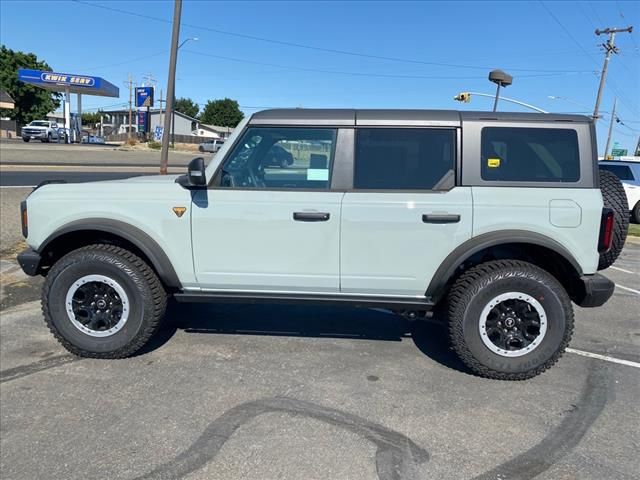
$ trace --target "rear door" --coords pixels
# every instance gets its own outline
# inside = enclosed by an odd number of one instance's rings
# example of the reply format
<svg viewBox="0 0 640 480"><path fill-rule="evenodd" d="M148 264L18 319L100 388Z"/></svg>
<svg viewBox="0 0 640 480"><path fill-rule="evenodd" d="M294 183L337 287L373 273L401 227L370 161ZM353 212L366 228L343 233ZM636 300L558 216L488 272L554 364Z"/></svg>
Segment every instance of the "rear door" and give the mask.
<svg viewBox="0 0 640 480"><path fill-rule="evenodd" d="M247 291L296 292L339 292L339 248L340 204L343 193L330 191L331 169L336 144L337 130L329 128L272 127L249 127L225 160L211 188L193 193L192 228L194 267L199 286L205 290L229 289ZM274 150L288 161L282 162L274 156Z"/></svg>
<svg viewBox="0 0 640 480"><path fill-rule="evenodd" d="M472 223L472 197L470 188L456 186L457 128L358 128L356 132L353 190L346 193L342 205L341 258L341 291L347 293L423 296L433 275L444 259L457 246L471 237Z"/></svg>

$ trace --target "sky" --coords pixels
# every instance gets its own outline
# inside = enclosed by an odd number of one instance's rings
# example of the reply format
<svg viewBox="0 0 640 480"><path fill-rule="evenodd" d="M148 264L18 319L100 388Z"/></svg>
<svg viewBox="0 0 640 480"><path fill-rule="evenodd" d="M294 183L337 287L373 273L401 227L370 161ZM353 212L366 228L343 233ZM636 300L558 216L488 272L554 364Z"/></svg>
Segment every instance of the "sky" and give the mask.
<svg viewBox="0 0 640 480"><path fill-rule="evenodd" d="M466 91L495 94L495 86L486 79L490 70L500 68L513 76L513 83L502 94L552 112L592 113L604 57L601 45L607 37L594 35L595 28L635 26L634 33L618 33L615 40L620 52L612 57L601 107L604 114L597 126L599 151L603 153L614 96L618 99L617 115L622 123L615 123L613 141L632 152L640 134L640 1L532 1L421 2L379 1L217 2L201 0L183 0L180 41L192 38L179 51L175 96L192 98L202 107L207 100L228 97L237 100L246 114L272 107L343 108L403 108L492 110L492 99L475 96L468 105L453 101L454 95ZM59 72L101 76L120 88L120 98L83 97L83 110L124 107L128 101L127 75L140 85L150 73L166 96L173 2L168 0L126 1L110 0L44 1L0 0L0 42L11 49L34 53ZM498 110L527 111L517 105L501 102Z"/></svg>

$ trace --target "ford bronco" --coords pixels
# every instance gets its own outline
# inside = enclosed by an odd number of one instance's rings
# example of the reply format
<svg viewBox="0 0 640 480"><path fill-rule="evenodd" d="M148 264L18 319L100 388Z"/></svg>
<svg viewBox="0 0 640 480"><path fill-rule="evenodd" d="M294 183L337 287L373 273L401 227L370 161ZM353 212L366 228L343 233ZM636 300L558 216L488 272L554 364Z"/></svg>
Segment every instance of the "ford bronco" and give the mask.
<svg viewBox="0 0 640 480"><path fill-rule="evenodd" d="M124 180L74 184L45 184L37 187L21 205L23 233L30 248L17 257L26 274L46 276L41 301L45 322L60 344L76 355L99 358L123 358L138 352L159 328L169 295L180 301L204 301L328 303L384 308L414 317L434 316L447 322L452 348L475 374L497 379L516 380L533 377L553 365L568 346L574 327L572 302L583 307L601 307L611 296L615 285L597 271L613 264L625 240L628 209L620 182L609 172L599 172L593 120L574 115L413 110L335 110L283 109L258 112L243 121L207 166L203 158L194 159L183 176L145 176ZM271 160L274 147L286 151L293 161L284 169Z"/></svg>

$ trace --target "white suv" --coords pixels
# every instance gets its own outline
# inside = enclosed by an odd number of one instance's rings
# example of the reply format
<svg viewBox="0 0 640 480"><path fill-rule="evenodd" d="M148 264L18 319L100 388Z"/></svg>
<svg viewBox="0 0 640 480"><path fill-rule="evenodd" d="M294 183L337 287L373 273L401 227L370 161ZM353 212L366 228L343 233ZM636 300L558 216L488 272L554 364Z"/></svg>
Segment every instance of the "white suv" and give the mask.
<svg viewBox="0 0 640 480"><path fill-rule="evenodd" d="M620 179L624 188L631 216L634 222L640 224L640 157L636 157L632 160L623 160L601 161L598 163L600 168L613 173Z"/></svg>
<svg viewBox="0 0 640 480"><path fill-rule="evenodd" d="M340 304L393 309L412 318L434 315L448 323L452 346L472 371L491 378L518 380L538 375L557 361L571 338L574 320L572 302L584 307L599 307L611 297L615 284L597 272L614 262L624 243L628 210L619 180L609 172L598 172L593 122L588 116L415 110L290 110L261 111L244 120L206 167L203 157L192 160L184 176L162 176L80 184L48 184L36 189L22 205L23 230L30 248L17 257L25 273L46 275L41 302L46 323L63 346L78 355L100 358L119 358L134 354L149 340L163 318L168 294L180 301L214 301ZM276 147L292 158L285 169L272 159Z"/></svg>

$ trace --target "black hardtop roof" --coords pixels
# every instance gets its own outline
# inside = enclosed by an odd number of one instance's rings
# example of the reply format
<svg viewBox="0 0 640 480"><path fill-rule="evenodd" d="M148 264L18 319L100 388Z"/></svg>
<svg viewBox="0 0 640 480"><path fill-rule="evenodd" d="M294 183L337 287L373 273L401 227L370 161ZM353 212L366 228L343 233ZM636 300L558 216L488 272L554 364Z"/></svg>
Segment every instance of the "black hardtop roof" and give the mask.
<svg viewBox="0 0 640 480"><path fill-rule="evenodd" d="M409 125L424 126L429 125L452 126L458 126L464 121L500 121L507 122L511 121L532 122L572 122L587 123L592 122L591 117L582 115L530 113L526 112L492 112L441 110L399 109L319 109L294 108L290 109L272 109L260 111L253 114L250 120L251 125L303 125L316 126L323 125L342 126L367 125L371 126L392 125Z"/></svg>

